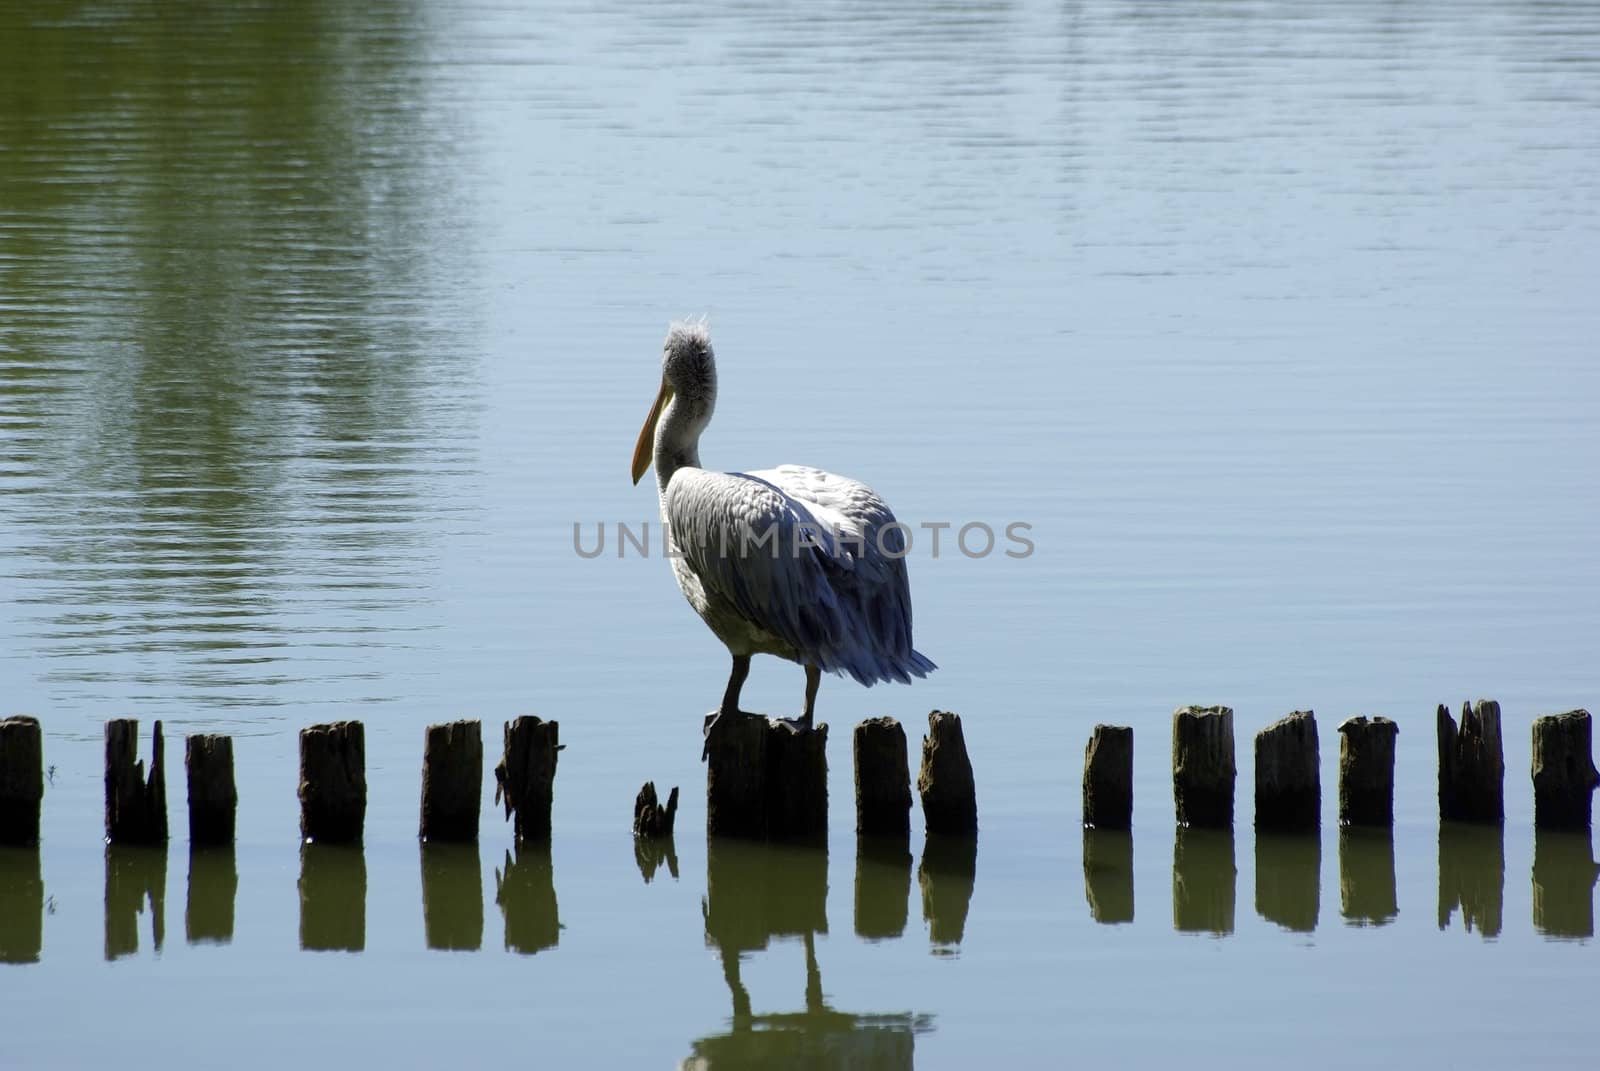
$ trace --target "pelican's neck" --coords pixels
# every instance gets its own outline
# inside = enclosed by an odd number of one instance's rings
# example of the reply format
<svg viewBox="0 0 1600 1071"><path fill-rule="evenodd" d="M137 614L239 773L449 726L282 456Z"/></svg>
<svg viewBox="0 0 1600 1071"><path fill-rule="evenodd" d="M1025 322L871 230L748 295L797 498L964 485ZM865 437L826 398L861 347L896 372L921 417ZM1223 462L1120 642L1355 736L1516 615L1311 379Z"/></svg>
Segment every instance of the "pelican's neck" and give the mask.
<svg viewBox="0 0 1600 1071"><path fill-rule="evenodd" d="M701 467L698 451L699 438L711 415L710 404L675 393L663 411L657 426L654 445L654 463L658 486L658 494L663 496L674 472L683 467Z"/></svg>

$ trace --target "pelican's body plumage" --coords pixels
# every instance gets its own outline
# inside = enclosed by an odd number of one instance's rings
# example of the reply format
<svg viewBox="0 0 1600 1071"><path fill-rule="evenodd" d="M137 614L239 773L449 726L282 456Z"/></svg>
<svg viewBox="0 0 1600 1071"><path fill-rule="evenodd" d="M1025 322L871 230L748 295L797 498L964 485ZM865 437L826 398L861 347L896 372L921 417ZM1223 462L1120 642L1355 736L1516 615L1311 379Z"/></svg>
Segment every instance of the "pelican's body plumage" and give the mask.
<svg viewBox="0 0 1600 1071"><path fill-rule="evenodd" d="M672 537L672 569L686 598L732 655L734 665L720 713L735 711L751 655L769 654L801 663L807 672L806 702L800 725L810 727L819 672L845 673L864 685L922 677L937 667L912 647L912 615L903 530L884 501L865 484L817 469L793 465L742 473L715 472L699 467L698 440L714 409L716 380L714 357L705 325L676 323L670 328L664 349L661 389L636 446L632 475L637 483L654 459L662 517Z"/></svg>

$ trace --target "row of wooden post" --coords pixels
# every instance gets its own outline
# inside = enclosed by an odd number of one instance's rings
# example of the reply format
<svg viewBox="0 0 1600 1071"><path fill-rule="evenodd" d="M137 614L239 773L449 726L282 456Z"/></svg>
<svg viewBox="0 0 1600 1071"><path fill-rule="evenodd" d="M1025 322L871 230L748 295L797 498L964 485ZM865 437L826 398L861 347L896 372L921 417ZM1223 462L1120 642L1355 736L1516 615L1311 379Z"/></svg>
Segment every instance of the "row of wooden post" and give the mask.
<svg viewBox="0 0 1600 1071"><path fill-rule="evenodd" d="M363 835L366 805L364 726L357 720L305 727L299 735L301 832L305 842L360 843ZM474 842L478 837L483 785L483 748L479 721L459 721L426 729L419 836L429 842ZM163 844L168 838L163 725L154 722L149 768L138 757L138 721L118 718L105 727L105 834L109 844ZM529 716L517 718L504 726L504 754L496 768L496 802L503 801L519 842L549 840L554 779L559 745L559 723ZM0 719L0 843L37 844L43 788L42 745L39 722L30 716ZM232 743L229 736L202 734L185 739L190 842L198 847L233 843L237 806Z"/></svg>
<svg viewBox="0 0 1600 1071"><path fill-rule="evenodd" d="M1500 706L1490 699L1464 705L1459 725L1442 704L1436 714L1439 813L1441 820L1499 824L1504 821L1504 772ZM1235 751L1232 709L1188 706L1174 712L1172 738L1173 790L1178 824L1198 828L1231 828L1234 814ZM1321 817L1320 755L1315 717L1311 711L1296 711L1261 730L1255 738L1255 825L1263 831L1290 832L1316 829ZM1536 827L1544 829L1590 829L1591 796L1600 779L1592 758L1592 719L1586 710L1536 718L1532 725L1532 774ZM1340 724L1338 810L1340 826L1392 826L1397 725L1387 718L1358 716ZM1127 829L1131 827L1133 731L1127 726L1096 725L1086 748L1083 780L1083 824L1090 828Z"/></svg>

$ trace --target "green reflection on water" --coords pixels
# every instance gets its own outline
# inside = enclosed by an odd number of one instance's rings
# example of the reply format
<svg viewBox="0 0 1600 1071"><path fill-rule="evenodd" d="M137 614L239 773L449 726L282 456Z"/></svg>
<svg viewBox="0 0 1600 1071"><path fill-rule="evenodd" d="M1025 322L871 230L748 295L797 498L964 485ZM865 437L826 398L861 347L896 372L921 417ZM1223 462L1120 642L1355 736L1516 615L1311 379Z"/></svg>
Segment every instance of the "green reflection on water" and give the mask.
<svg viewBox="0 0 1600 1071"><path fill-rule="evenodd" d="M235 904L239 881L235 849L230 846L190 848L188 890L185 915L186 940L190 944L230 944L234 935Z"/></svg>
<svg viewBox="0 0 1600 1071"><path fill-rule="evenodd" d="M708 1071L715 1068L821 1068L908 1069L913 1066L915 1034L931 1029L932 1017L909 1012L857 1013L839 1010L826 1003L815 937L829 932L826 913L828 853L825 847L770 845L720 838L707 838L707 894L701 902L706 944L717 950L733 1007L728 1032L692 1041L691 1056L680 1066ZM909 857L878 841L858 846L856 894L857 926L865 914L869 926L892 928L897 897L902 931L909 888ZM740 960L780 939L797 939L803 947L805 975L792 1011L757 1012L741 977ZM970 861L975 860L975 839L955 838L937 843L930 839L935 855L931 865L925 848L922 873L932 875L935 900L942 905L960 894L947 883L971 889ZM936 907L929 925L949 927ZM924 879L924 904L927 911L929 879ZM962 902L959 913L964 921L967 906ZM870 872L863 883L861 866Z"/></svg>
<svg viewBox="0 0 1600 1071"><path fill-rule="evenodd" d="M301 847L301 871L298 885L300 901L300 948L309 951L338 951L361 952L365 947L367 872L364 849L359 845L304 843Z"/></svg>
<svg viewBox="0 0 1600 1071"><path fill-rule="evenodd" d="M1600 868L1594 860L1590 832L1536 830L1532 871L1533 925L1539 933L1553 939L1571 939L1588 938L1594 935L1593 891Z"/></svg>
<svg viewBox="0 0 1600 1071"><path fill-rule="evenodd" d="M1398 914L1393 831L1389 828L1365 827L1341 827L1339 834L1339 850L1341 914L1348 924L1358 926L1382 926L1392 921Z"/></svg>
<svg viewBox="0 0 1600 1071"><path fill-rule="evenodd" d="M0 35L0 228L8 253L0 262L0 428L0 496L18 519L28 639L46 653L79 658L118 652L178 652L187 668L174 683L218 704L252 704L284 679L263 668L283 659L286 632L274 616L287 598L315 606L317 630L360 627L331 621L328 609L369 613L409 602L412 583L396 565L418 541L416 518L442 426L437 357L452 318L440 314L433 277L450 213L435 187L445 155L430 96L423 9L406 1L349 6L290 0L264 5L127 3L100 14L60 0L41 0ZM75 680L112 680L91 659L53 672Z"/></svg>
<svg viewBox="0 0 1600 1071"><path fill-rule="evenodd" d="M167 845L152 846L108 844L105 851L105 881L104 956L108 961L137 953L139 946L139 916L149 907L152 950L158 954L162 951L165 935L165 915L164 908L168 858Z"/></svg>
<svg viewBox="0 0 1600 1071"><path fill-rule="evenodd" d="M508 950L529 955L557 946L562 927L553 877L553 866L549 842L519 842L514 849L505 853L503 866L495 870L496 900L504 919L504 947Z"/></svg>
<svg viewBox="0 0 1600 1071"><path fill-rule="evenodd" d="M1135 915L1132 832L1125 830L1086 828L1082 832L1083 845L1082 849L1085 892L1091 916L1097 923L1116 924L1133 922Z"/></svg>
<svg viewBox="0 0 1600 1071"><path fill-rule="evenodd" d="M1255 909L1261 917L1293 932L1313 932L1318 924L1320 911L1321 833L1285 834L1264 833L1257 830L1256 841Z"/></svg>
<svg viewBox="0 0 1600 1071"><path fill-rule="evenodd" d="M42 952L45 899L39 847L35 846L23 847L0 846L0 963L34 963L40 960Z"/></svg>
<svg viewBox="0 0 1600 1071"><path fill-rule="evenodd" d="M1463 926L1469 932L1475 930L1486 939L1498 936L1502 929L1504 873L1504 827L1498 824L1441 822L1438 837L1438 928L1448 930L1456 909L1461 908Z"/></svg>
<svg viewBox="0 0 1600 1071"><path fill-rule="evenodd" d="M1177 826L1175 832L1173 867L1173 909L1174 929L1181 932L1204 932L1219 936L1233 933L1235 922L1236 874L1234 836L1232 830L1218 830Z"/></svg>
<svg viewBox="0 0 1600 1071"><path fill-rule="evenodd" d="M426 945L429 949L477 951L481 946L484 926L483 885L479 851L476 843L460 844L424 842L420 846L423 909Z"/></svg>

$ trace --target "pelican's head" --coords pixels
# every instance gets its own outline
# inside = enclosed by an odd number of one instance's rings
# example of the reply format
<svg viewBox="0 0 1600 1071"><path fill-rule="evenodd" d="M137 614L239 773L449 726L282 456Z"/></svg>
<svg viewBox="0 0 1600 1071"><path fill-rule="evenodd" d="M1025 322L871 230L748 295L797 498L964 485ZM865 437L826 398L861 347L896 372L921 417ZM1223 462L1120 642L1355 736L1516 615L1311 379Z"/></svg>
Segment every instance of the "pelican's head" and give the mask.
<svg viewBox="0 0 1600 1071"><path fill-rule="evenodd" d="M661 382L658 394L637 440L632 463L632 480L637 485L657 453L693 457L699 434L709 420L715 402L716 372L708 328L704 322L673 322L663 345ZM662 417L670 402L673 418L662 424Z"/></svg>

